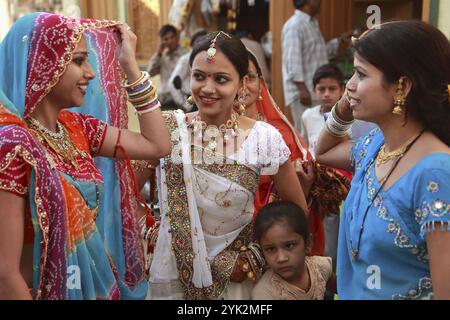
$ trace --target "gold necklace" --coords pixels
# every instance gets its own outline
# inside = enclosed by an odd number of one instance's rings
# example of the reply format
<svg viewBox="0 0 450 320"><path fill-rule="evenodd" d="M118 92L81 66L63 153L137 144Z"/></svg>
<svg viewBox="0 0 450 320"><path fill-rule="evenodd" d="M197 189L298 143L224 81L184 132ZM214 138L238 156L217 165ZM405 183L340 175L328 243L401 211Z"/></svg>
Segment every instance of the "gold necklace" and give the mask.
<svg viewBox="0 0 450 320"><path fill-rule="evenodd" d="M405 144L399 148L390 152L386 152L385 148L385 144L381 147L376 159L376 166L378 167L396 158L400 157L404 155L407 149L410 144L416 137L411 137Z"/></svg>
<svg viewBox="0 0 450 320"><path fill-rule="evenodd" d="M421 137L425 130L425 129L420 132L420 134L413 138L409 140L405 148L405 150L401 157L397 158L391 167L389 171L380 184L380 186L371 198L371 200L364 213L362 217L362 222L360 227L355 230L359 230L357 240L355 247L351 235L349 240L350 250L350 254L354 262L358 258L360 250L361 240L362 234L365 228L365 223L369 210L372 206L375 201L389 179L406 152L408 152L417 140ZM372 166L374 159L372 159L368 166L369 168Z"/></svg>
<svg viewBox="0 0 450 320"><path fill-rule="evenodd" d="M41 143L45 142L66 164L68 160L72 166L78 171L80 168L76 160L77 156L81 156L84 160L90 156L85 152L80 152L71 139L66 128L57 121L58 132L56 133L49 130L43 126L40 122L33 118L29 117L26 120L30 129L36 133ZM96 182L94 173L90 169L90 173L96 188L96 208L92 209L94 220L97 218L100 201L100 194L98 185Z"/></svg>
<svg viewBox="0 0 450 320"><path fill-rule="evenodd" d="M80 169L78 165L76 160L76 156L79 155L78 149L74 145L69 136L67 131L64 126L57 122L58 133L52 132L43 126L35 119L29 117L28 123L30 128L37 133L40 138L48 144L50 148L54 150L66 164L68 160L73 167L74 167L78 170Z"/></svg>

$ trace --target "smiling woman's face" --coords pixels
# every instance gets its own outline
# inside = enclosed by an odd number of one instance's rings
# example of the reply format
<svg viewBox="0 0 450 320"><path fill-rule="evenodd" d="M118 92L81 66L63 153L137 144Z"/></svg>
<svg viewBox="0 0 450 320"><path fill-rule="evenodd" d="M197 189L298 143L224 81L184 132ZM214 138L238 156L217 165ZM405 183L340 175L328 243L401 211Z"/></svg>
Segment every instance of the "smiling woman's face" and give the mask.
<svg viewBox="0 0 450 320"><path fill-rule="evenodd" d="M394 106L394 97L397 85L393 84L386 84L383 79L383 73L378 69L355 53L354 61L355 73L346 85L351 107L353 112L353 116L357 119L378 123L383 120L392 116L392 110Z"/></svg>
<svg viewBox="0 0 450 320"><path fill-rule="evenodd" d="M71 62L67 66L66 70L60 78L58 82L44 99L49 101L57 106L61 108L74 107L80 107L83 103L89 81L95 77L95 73L88 61L88 50L86 41L83 36L77 47L73 53Z"/></svg>
<svg viewBox="0 0 450 320"><path fill-rule="evenodd" d="M228 58L219 50L216 51L214 62L210 63L207 60L207 52L203 51L197 54L192 64L191 81L191 86L192 94L201 114L210 118L219 117L230 114L237 95L242 85L238 72Z"/></svg>

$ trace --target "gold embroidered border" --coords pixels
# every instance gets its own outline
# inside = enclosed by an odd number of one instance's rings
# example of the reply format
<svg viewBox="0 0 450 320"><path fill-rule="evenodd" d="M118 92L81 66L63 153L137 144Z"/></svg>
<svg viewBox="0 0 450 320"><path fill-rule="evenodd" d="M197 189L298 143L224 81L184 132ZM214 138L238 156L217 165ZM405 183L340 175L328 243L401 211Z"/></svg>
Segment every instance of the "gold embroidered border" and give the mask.
<svg viewBox="0 0 450 320"><path fill-rule="evenodd" d="M49 238L49 220L48 215L43 206L43 201L40 195L40 190L36 185L35 190L35 195L34 199L36 207L36 212L42 234L42 250L40 262L41 263L39 279L39 285L43 284L42 283L43 271L46 264ZM2 170L8 166L11 162L11 161L17 157L21 158L35 170L37 176L40 174L38 169L37 162L30 153L21 146L17 145L12 151L5 156L6 161L0 163L0 167ZM38 289L36 299L39 300L42 293L40 289Z"/></svg>
<svg viewBox="0 0 450 320"><path fill-rule="evenodd" d="M211 165L203 164L198 165L194 165L197 167L204 170L227 179L243 187L252 193L255 193L257 190L259 182L259 175L255 172L249 168L244 165L236 164Z"/></svg>
<svg viewBox="0 0 450 320"><path fill-rule="evenodd" d="M186 299L217 299L222 293L228 284L241 246L246 245L250 242L252 229L252 224L248 225L231 245L214 259L211 265L213 281L213 285L205 288L197 288L192 284L193 272L193 262L194 258L191 234L191 228L186 187L184 182L183 165L172 163L170 155L165 158L164 168L166 171L166 180L168 192L168 215L170 227L169 231L172 236L172 249L175 255L179 274L179 279L184 289ZM170 133L172 134L178 127L174 112L164 112L163 115Z"/></svg>
<svg viewBox="0 0 450 320"><path fill-rule="evenodd" d="M35 108L42 100L52 89L59 81L60 77L64 74L68 66L71 61L73 56L73 52L76 48L81 40L84 32L88 30L95 29L99 29L103 28L112 27L122 23L116 21L100 20L94 20L87 22L82 23L78 22L74 19L70 21L61 21L61 23L71 23L75 24L68 46L63 54L56 62L58 65L56 72L52 77L49 83L40 95L32 107L28 111L27 115L31 114Z"/></svg>

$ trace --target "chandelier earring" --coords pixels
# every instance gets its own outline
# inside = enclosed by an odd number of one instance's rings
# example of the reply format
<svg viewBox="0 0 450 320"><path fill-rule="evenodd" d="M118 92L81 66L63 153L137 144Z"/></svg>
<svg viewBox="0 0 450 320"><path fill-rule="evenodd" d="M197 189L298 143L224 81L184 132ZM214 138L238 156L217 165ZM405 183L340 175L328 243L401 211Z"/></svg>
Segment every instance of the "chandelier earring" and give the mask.
<svg viewBox="0 0 450 320"><path fill-rule="evenodd" d="M241 116L245 116L246 114L246 108L245 99L247 94L247 90L246 89L242 89L241 95L239 95L238 99L239 115Z"/></svg>
<svg viewBox="0 0 450 320"><path fill-rule="evenodd" d="M393 114L398 115L403 115L406 102L406 100L404 96L404 87L405 77L402 76L399 80L397 89L396 94L394 100L394 107L392 111Z"/></svg>
<svg viewBox="0 0 450 320"><path fill-rule="evenodd" d="M193 97L191 96L189 96L186 100L184 104L184 109L187 111L191 111L195 105L195 102Z"/></svg>

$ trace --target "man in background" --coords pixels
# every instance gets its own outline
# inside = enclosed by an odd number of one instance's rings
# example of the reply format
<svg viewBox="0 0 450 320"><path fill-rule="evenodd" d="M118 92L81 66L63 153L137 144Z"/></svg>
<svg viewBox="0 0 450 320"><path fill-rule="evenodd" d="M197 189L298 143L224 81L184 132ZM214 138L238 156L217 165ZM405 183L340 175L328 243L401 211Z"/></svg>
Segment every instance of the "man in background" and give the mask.
<svg viewBox="0 0 450 320"><path fill-rule="evenodd" d="M316 17L320 10L321 0L292 0L296 9L294 15L284 24L282 32L282 69L285 104L290 110L296 127L299 132L301 131L301 121L303 112L310 107L317 104L313 95L313 77L314 73L319 67L328 63L330 58L337 53L338 49L341 45L347 45L351 33L347 33L340 37L332 40L326 44L319 27Z"/></svg>
<svg viewBox="0 0 450 320"><path fill-rule="evenodd" d="M177 107L174 101L169 85L169 79L180 57L186 53L188 49L182 48L179 44L179 35L175 27L171 25L165 25L159 30L160 40L156 52L149 61L147 69L151 77L158 75L160 76L160 85L158 91L158 96L164 110L176 109Z"/></svg>

